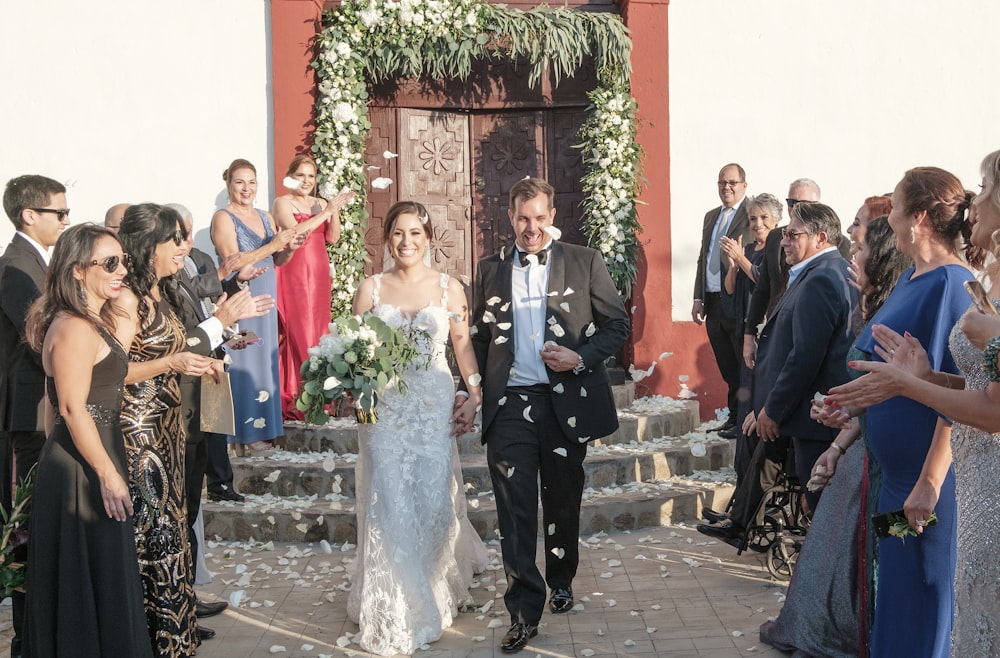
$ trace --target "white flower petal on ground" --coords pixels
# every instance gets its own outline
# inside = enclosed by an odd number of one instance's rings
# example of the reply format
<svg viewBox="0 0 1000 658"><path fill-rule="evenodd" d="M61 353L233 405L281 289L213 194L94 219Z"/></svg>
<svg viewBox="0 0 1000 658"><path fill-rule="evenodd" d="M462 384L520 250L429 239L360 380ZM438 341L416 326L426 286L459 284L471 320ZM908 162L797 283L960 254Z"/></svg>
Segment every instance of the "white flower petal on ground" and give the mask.
<svg viewBox="0 0 1000 658"><path fill-rule="evenodd" d="M616 607L617 605L617 600L615 599L609 599L607 603L608 607Z"/></svg>
<svg viewBox="0 0 1000 658"><path fill-rule="evenodd" d="M504 626L504 622L502 620L494 618L487 624L487 628L492 629L500 628Z"/></svg>
<svg viewBox="0 0 1000 658"><path fill-rule="evenodd" d="M743 637L744 633L740 631L736 630L738 631L734 631L731 633L732 637L736 638Z"/></svg>
<svg viewBox="0 0 1000 658"><path fill-rule="evenodd" d="M626 639L623 643L625 647L632 647L636 646L636 644L634 640L630 639Z"/></svg>
<svg viewBox="0 0 1000 658"><path fill-rule="evenodd" d="M608 560L607 566L611 567L616 567L621 566L622 562L621 561L616 559L611 559L613 560Z"/></svg>
<svg viewBox="0 0 1000 658"><path fill-rule="evenodd" d="M551 553L557 557L557 558L562 559L565 557L565 549L561 547L557 547L550 550Z"/></svg>
<svg viewBox="0 0 1000 658"><path fill-rule="evenodd" d="M566 457L568 453L567 452L566 448L562 447L560 447L553 450L554 453L563 457Z"/></svg>
<svg viewBox="0 0 1000 658"><path fill-rule="evenodd" d="M243 590L236 590L231 593L229 597L229 603L232 608L238 608L246 599L246 592Z"/></svg>
<svg viewBox="0 0 1000 658"><path fill-rule="evenodd" d="M585 610L585 607L583 603L576 603L570 610L580 612Z"/></svg>
<svg viewBox="0 0 1000 658"><path fill-rule="evenodd" d="M271 645L269 649L269 653L272 654L284 653L288 651L285 646L281 645Z"/></svg>
<svg viewBox="0 0 1000 658"><path fill-rule="evenodd" d="M481 502L477 499L468 499L468 503L470 507L474 509L478 509Z"/></svg>
<svg viewBox="0 0 1000 658"><path fill-rule="evenodd" d="M588 648L580 650L580 655L586 658L591 658L596 655L596 651ZM598 634L600 635L604 634L599 629Z"/></svg>
<svg viewBox="0 0 1000 658"><path fill-rule="evenodd" d="M601 578L608 579L613 577L615 575L611 572L602 572L599 577Z"/></svg>
<svg viewBox="0 0 1000 658"><path fill-rule="evenodd" d="M526 420L533 423L535 421L531 418L530 413L531 409L531 405L529 405L523 410L522 414L525 420Z"/></svg>
<svg viewBox="0 0 1000 658"><path fill-rule="evenodd" d="M707 450L705 444L700 442L695 442L691 444L690 451L693 456L698 457L703 457L707 454Z"/></svg>
<svg viewBox="0 0 1000 658"><path fill-rule="evenodd" d="M264 480L271 483L275 483L279 479L281 472L280 468L273 471L265 477L264 476Z"/></svg>
<svg viewBox="0 0 1000 658"><path fill-rule="evenodd" d="M646 630L647 634L652 634L656 632L658 628L654 627L647 627Z"/></svg>
<svg viewBox="0 0 1000 658"><path fill-rule="evenodd" d="M372 189L383 190L388 189L393 182L392 179L385 177L379 177L372 180L371 185Z"/></svg>
<svg viewBox="0 0 1000 658"><path fill-rule="evenodd" d="M486 636L474 636L471 638L473 642L484 642L486 638L484 637Z"/></svg>

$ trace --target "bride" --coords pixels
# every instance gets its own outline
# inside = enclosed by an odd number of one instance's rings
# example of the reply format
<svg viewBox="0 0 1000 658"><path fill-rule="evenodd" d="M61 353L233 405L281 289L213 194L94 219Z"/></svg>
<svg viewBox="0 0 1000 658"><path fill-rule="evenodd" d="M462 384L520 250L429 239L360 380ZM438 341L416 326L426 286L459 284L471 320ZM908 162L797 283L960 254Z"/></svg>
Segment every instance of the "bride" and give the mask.
<svg viewBox="0 0 1000 658"><path fill-rule="evenodd" d="M352 311L358 316L370 311L393 326L410 325L426 330L432 338L420 365L411 365L404 376L408 392L402 395L392 387L378 401L378 421L360 442L356 476L358 550L348 602L348 615L361 627L356 641L367 651L382 655L411 654L425 643L436 641L451 623L459 605L470 600L468 586L474 573L486 568L486 549L466 517L466 503L454 435L472 425L481 397L477 364L470 340L466 294L460 283L424 264L433 229L425 207L417 202L400 202L391 207L385 219L384 240L393 263L384 272L363 280L356 294ZM453 411L454 383L444 351L450 334L458 366L471 396Z"/></svg>

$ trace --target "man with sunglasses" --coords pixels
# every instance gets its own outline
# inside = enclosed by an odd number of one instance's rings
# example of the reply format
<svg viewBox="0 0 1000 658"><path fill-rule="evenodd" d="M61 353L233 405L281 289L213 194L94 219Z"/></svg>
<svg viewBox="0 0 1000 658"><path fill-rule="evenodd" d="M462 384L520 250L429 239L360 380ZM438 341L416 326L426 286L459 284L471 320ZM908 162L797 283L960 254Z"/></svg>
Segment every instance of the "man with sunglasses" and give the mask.
<svg viewBox="0 0 1000 658"><path fill-rule="evenodd" d="M707 334L721 374L727 385L727 404L729 408L729 418L718 430L723 438L736 438L737 399L740 382L740 357L742 346L738 328L738 310L733 296L727 293L723 284L729 269L729 258L722 252L721 241L723 235L748 245L751 239L748 216L743 202L747 188L745 171L739 164L730 163L720 170L717 183L718 193L722 205L707 212L703 221L703 233L693 297L692 318L698 325L705 323Z"/></svg>
<svg viewBox="0 0 1000 658"><path fill-rule="evenodd" d="M16 480L24 479L37 462L44 440L44 374L41 355L30 349L25 341L25 322L28 308L41 293L52 248L69 223L66 188L58 181L39 175L24 175L8 180L3 197L4 210L17 231L0 260L0 351L4 359L0 382L0 411L2 427L13 450ZM20 656L24 615L24 594L16 591L13 595L13 639L11 645L11 656ZM11 484L10 446L5 448L1 485L8 500Z"/></svg>

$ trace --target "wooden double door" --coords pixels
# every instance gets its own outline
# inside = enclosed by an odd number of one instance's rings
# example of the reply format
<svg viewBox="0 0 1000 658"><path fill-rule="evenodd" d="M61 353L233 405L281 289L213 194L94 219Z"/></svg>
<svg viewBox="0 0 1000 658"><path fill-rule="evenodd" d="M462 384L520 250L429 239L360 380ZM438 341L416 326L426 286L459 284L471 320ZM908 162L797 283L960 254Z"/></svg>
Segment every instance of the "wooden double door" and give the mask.
<svg viewBox="0 0 1000 658"><path fill-rule="evenodd" d="M556 189L556 225L562 232L562 241L585 245L586 239L582 230L582 164L576 136L586 114L583 106L516 110L440 110L370 107L372 129L365 156L369 181L381 176L394 182L385 190L369 188L369 227L366 239L370 259L368 274L383 270L383 219L393 203L400 200L415 200L427 207L433 225L432 266L454 276L473 277L477 260L496 252L514 238L507 213L510 185L528 176L545 178ZM386 151L399 157L385 157Z"/></svg>

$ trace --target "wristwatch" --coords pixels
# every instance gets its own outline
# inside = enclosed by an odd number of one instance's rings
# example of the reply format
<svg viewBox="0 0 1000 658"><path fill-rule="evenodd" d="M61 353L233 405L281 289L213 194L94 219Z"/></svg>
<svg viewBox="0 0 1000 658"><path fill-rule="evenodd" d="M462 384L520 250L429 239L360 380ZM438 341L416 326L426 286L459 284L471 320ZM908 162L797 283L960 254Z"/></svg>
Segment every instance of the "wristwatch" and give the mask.
<svg viewBox="0 0 1000 658"><path fill-rule="evenodd" d="M578 363L572 370L573 374L578 375L582 373L586 368L584 360L580 355Z"/></svg>

